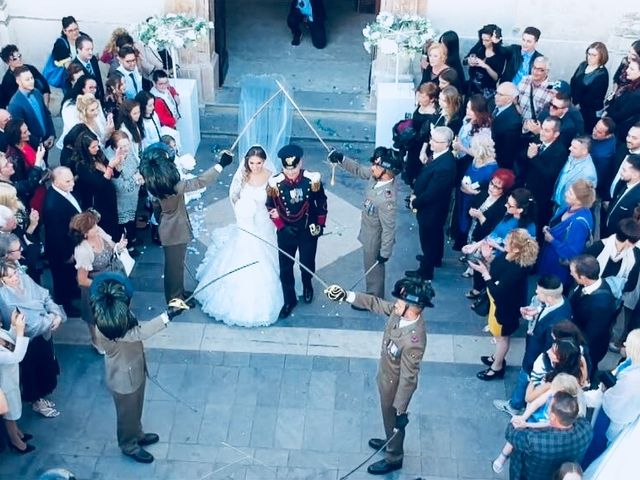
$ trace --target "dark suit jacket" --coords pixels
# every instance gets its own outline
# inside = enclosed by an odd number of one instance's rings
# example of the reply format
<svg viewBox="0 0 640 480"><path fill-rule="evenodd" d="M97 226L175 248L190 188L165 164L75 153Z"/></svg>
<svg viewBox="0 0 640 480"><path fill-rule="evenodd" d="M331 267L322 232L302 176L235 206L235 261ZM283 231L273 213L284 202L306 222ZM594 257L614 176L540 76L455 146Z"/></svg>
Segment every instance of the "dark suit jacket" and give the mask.
<svg viewBox="0 0 640 480"><path fill-rule="evenodd" d="M607 116L616 122L616 129L618 141L624 142L628 131L631 127L640 120L640 88L633 90L627 90L612 100L606 107Z"/></svg>
<svg viewBox="0 0 640 480"><path fill-rule="evenodd" d="M495 143L496 158L498 165L502 168L512 169L520 148L520 141L522 126L522 118L516 109L515 105L511 105L494 118L491 125L492 137Z"/></svg>
<svg viewBox="0 0 640 480"><path fill-rule="evenodd" d="M500 222L506 214L506 205L507 196L502 194L488 209L484 211L485 221L483 224L478 223L472 233L472 241L476 242L481 240L488 236ZM488 195L485 194L478 194L472 200L472 208L479 208Z"/></svg>
<svg viewBox="0 0 640 480"><path fill-rule="evenodd" d="M520 45L511 45L505 48L507 55L507 62L502 76L499 81L512 81L520 67L522 63L523 59L521 51L522 49ZM534 62L537 57L542 56L542 54L536 50L533 54L530 62L528 74L531 74L532 67Z"/></svg>
<svg viewBox="0 0 640 480"><path fill-rule="evenodd" d="M7 139L6 134L4 131L0 131L0 152L6 153L8 147L8 143Z"/></svg>
<svg viewBox="0 0 640 480"><path fill-rule="evenodd" d="M545 150L529 160L526 182L525 186L530 190L539 207L546 205L551 201L554 186L559 174L567 160L568 156L568 152L566 148L559 139L548 146Z"/></svg>
<svg viewBox="0 0 640 480"><path fill-rule="evenodd" d="M310 0L311 4L314 22L322 22L326 20L326 12L323 0ZM296 9L299 0L291 0L290 11Z"/></svg>
<svg viewBox="0 0 640 480"><path fill-rule="evenodd" d="M81 61L77 57L70 63L81 66L86 76L89 76L95 79L97 84L96 98L102 102L104 99L105 92L99 65L98 60L95 55L91 58L90 62L94 73L91 76Z"/></svg>
<svg viewBox="0 0 640 480"><path fill-rule="evenodd" d="M553 340L551 334L552 329L554 325L563 320L570 320L572 316L571 305L567 299L563 299L563 304L540 319L536 325L531 335L527 335L526 342L525 352L522 363L522 367L527 373L531 372L534 363L537 357L551 347Z"/></svg>
<svg viewBox="0 0 640 480"><path fill-rule="evenodd" d="M571 105L568 111L560 120L560 139L567 149L569 148L572 140L578 135L584 134L584 120L580 111L575 106ZM541 123L551 115L549 104L538 114L538 119Z"/></svg>
<svg viewBox="0 0 640 480"><path fill-rule="evenodd" d="M75 214L79 213L71 203L52 187L49 187L46 193L44 202L42 219L44 223L45 233L44 238L45 254L51 263L62 263L69 259L73 254L74 250L74 246L69 235L69 223L71 219Z"/></svg>
<svg viewBox="0 0 640 480"><path fill-rule="evenodd" d="M624 184L624 182L619 181L614 192L614 198L610 201L609 209L604 227L605 232L602 236L607 236L614 233L619 222L623 219L632 217L634 210L640 203L640 184L637 184L618 201L616 201L618 192Z"/></svg>
<svg viewBox="0 0 640 480"><path fill-rule="evenodd" d="M604 340L608 341L610 334L610 329L612 324L615 320L615 314L617 310L616 300L607 282L603 280L601 286L592 293L588 295L582 295L582 286L577 286L570 294L569 299L571 304L573 315L572 320L575 325L578 326L584 335L591 351L593 343Z"/></svg>
<svg viewBox="0 0 640 480"><path fill-rule="evenodd" d="M451 194L455 181L456 173L456 161L452 153L448 151L437 158L429 162L423 166L415 182L413 191L416 197L413 202L413 206L417 211L418 221L423 222L437 225L445 222L448 212Z"/></svg>
<svg viewBox="0 0 640 480"><path fill-rule="evenodd" d="M29 144L36 149L38 145L51 136L55 137L55 130L50 112L44 103L43 95L36 88L32 92L41 108L45 125L45 130L43 130L29 101L25 95L19 90L15 93L8 105L8 109L13 118L21 118L27 125L31 134Z"/></svg>

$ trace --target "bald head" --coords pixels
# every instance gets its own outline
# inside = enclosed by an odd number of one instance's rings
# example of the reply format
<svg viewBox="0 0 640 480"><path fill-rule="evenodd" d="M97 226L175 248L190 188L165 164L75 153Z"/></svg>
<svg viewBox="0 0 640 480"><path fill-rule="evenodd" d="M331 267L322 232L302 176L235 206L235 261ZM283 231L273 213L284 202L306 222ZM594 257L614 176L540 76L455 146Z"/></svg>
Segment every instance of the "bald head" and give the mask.
<svg viewBox="0 0 640 480"><path fill-rule="evenodd" d="M518 94L518 90L515 84L511 82L504 82L499 84L496 91L495 102L496 106L501 107L509 105L513 103L517 100Z"/></svg>
<svg viewBox="0 0 640 480"><path fill-rule="evenodd" d="M5 109L0 109L0 129L4 130L5 127L9 120L11 120L11 115L9 111Z"/></svg>
<svg viewBox="0 0 640 480"><path fill-rule="evenodd" d="M67 193L69 193L73 190L75 182L74 181L74 177L72 171L68 167L60 166L55 168L52 172L52 181L54 186L59 189Z"/></svg>

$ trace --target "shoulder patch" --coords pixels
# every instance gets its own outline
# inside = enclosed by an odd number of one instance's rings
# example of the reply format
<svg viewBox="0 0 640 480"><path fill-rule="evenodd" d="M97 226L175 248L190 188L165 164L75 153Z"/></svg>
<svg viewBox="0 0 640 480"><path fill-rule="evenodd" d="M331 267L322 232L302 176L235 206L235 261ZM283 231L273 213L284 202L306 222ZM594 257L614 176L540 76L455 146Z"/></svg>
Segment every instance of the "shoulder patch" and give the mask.
<svg viewBox="0 0 640 480"><path fill-rule="evenodd" d="M318 172L312 172L304 169L303 176L308 179L313 183L319 183L321 180L321 174Z"/></svg>

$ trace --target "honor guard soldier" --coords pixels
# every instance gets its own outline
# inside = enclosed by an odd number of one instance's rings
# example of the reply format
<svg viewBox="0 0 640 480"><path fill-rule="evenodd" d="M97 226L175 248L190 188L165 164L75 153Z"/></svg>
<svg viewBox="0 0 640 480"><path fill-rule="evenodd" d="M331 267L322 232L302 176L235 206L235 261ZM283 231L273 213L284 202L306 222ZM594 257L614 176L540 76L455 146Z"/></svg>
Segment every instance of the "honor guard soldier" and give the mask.
<svg viewBox="0 0 640 480"><path fill-rule="evenodd" d="M299 262L315 273L315 259L318 237L322 235L327 215L327 200L319 173L302 169L303 148L293 144L282 147L278 153L283 165L283 171L268 180L266 206L277 229L278 247L294 258L299 250ZM280 311L280 318L287 318L297 303L293 270L293 261L281 252L279 256L280 276L285 304ZM312 277L310 273L301 268L301 274L303 286L303 300L310 304L313 299Z"/></svg>
<svg viewBox="0 0 640 480"><path fill-rule="evenodd" d="M372 438L368 443L371 448L379 450L386 445L385 458L368 466L369 474L383 475L401 468L403 460L403 444L408 417L407 409L412 396L417 387L421 361L424 355L426 346L426 337L425 324L421 314L424 307L432 307L433 290L429 284L414 278L405 278L396 282L392 294L397 300L392 303L371 295L347 291L338 285L332 285L325 290L326 297L335 301L346 301L361 308L389 317L384 330L377 380L386 439Z"/></svg>
<svg viewBox="0 0 640 480"><path fill-rule="evenodd" d="M169 306L167 311L149 321L140 324L130 310L130 301L133 294L133 287L127 276L114 272L106 272L96 275L91 286L91 305L96 322L99 345L105 350L106 383L112 394L116 410L118 444L123 454L141 463L152 463L155 457L143 447L159 442L159 436L154 433L144 433L141 422L144 400L146 377L148 373L144 352L143 341L166 328L171 319L182 312L182 307Z"/></svg>
<svg viewBox="0 0 640 480"><path fill-rule="evenodd" d="M366 293L383 299L385 295L385 264L390 257L395 240L396 220L396 190L395 177L401 170L401 163L396 160L391 149L377 146L370 160L371 166L367 168L336 150L332 150L328 156L328 160L332 163L341 165L345 170L363 179L368 181L361 217L361 225L358 239L363 247L363 260L365 273L372 269L366 276ZM355 305L351 305L355 309L359 309Z"/></svg>

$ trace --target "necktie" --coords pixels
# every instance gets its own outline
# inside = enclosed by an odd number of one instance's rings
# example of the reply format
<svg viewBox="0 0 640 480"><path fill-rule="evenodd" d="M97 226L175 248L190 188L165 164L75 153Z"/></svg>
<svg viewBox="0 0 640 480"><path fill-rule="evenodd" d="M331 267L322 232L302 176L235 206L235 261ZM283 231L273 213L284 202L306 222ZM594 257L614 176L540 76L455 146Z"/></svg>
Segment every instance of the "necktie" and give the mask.
<svg viewBox="0 0 640 480"><path fill-rule="evenodd" d="M85 64L85 67L90 76L94 77L94 72L90 61Z"/></svg>
<svg viewBox="0 0 640 480"><path fill-rule="evenodd" d="M495 107L492 114L493 118L496 118L498 116L499 112L499 108L497 107Z"/></svg>
<svg viewBox="0 0 640 480"><path fill-rule="evenodd" d="M546 150L547 146L543 144L541 144L539 148L539 149L538 153L540 154L544 152Z"/></svg>
<svg viewBox="0 0 640 480"><path fill-rule="evenodd" d="M133 72L129 74L130 79L131 78L135 92L137 93L138 91L138 86L135 77L135 76Z"/></svg>

